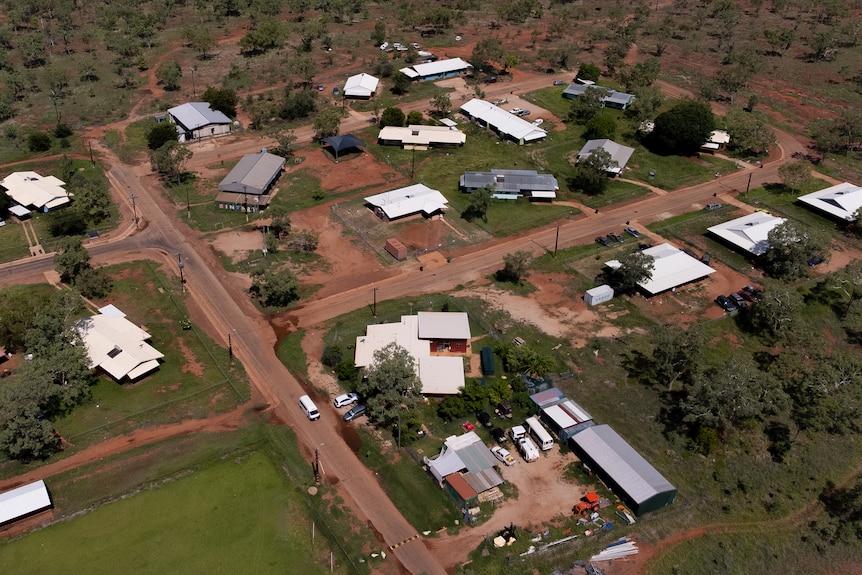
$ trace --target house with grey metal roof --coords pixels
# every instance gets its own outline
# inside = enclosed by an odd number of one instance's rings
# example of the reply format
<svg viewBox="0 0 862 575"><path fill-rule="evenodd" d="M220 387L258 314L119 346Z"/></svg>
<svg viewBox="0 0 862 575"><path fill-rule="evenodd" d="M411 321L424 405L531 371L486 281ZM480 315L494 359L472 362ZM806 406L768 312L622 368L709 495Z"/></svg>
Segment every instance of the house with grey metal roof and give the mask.
<svg viewBox="0 0 862 575"><path fill-rule="evenodd" d="M542 139L547 136L547 132L535 125L489 102L475 98L462 105L460 111L477 124L490 128L499 134L509 138L521 145Z"/></svg>
<svg viewBox="0 0 862 575"><path fill-rule="evenodd" d="M559 188L557 179L549 174L540 174L534 170L522 170L492 169L488 172L481 172L467 171L460 177L459 186L462 191L469 193L475 190L488 186L493 190L493 197L499 199L516 199L521 196L533 199L540 199L547 200L554 199Z"/></svg>
<svg viewBox="0 0 862 575"><path fill-rule="evenodd" d="M444 479L451 474L458 473L478 492L492 488L504 482L493 468L499 464L483 441L473 430L458 436L451 436L446 439L439 454L431 458L425 457L423 461L432 475L440 485L444 484Z"/></svg>
<svg viewBox="0 0 862 575"><path fill-rule="evenodd" d="M211 109L210 104L205 102L190 102L171 108L167 111L169 121L176 125L180 142L229 134L231 129L232 121L222 112Z"/></svg>
<svg viewBox="0 0 862 575"><path fill-rule="evenodd" d="M634 152L634 148L628 147L617 143L609 139L599 139L595 140L589 140L579 152L577 156L577 162L591 155L596 150L600 148L608 152L611 157L611 161L616 163L607 169L608 174L617 175L622 173L627 163Z"/></svg>
<svg viewBox="0 0 862 575"><path fill-rule="evenodd" d="M248 154L242 157L239 161L218 186L220 192L216 197L215 202L219 208L253 212L264 209L270 202L270 192L273 185L281 173L285 163L285 158L262 151L255 154Z"/></svg>
<svg viewBox="0 0 862 575"><path fill-rule="evenodd" d="M569 99L574 99L582 95L590 89L602 89L607 90L608 94L602 99L603 106L606 107L624 110L628 108L635 99L634 95L594 85L589 85L574 83L568 86L562 93L563 97Z"/></svg>
<svg viewBox="0 0 862 575"><path fill-rule="evenodd" d="M608 425L597 425L586 429L573 436L570 441L573 450L582 462L601 478L621 500L638 515L659 509L673 503L677 492L676 488L657 470Z"/></svg>

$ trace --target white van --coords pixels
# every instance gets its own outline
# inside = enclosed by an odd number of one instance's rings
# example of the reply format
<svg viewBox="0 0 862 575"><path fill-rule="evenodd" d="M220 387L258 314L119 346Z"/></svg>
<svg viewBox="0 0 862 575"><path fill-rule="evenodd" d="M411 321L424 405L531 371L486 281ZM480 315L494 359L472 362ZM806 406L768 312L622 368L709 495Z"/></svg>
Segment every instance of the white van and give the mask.
<svg viewBox="0 0 862 575"><path fill-rule="evenodd" d="M313 421L319 419L320 415L319 410L308 395L303 395L299 400L299 404L301 408L304 412L309 420Z"/></svg>
<svg viewBox="0 0 862 575"><path fill-rule="evenodd" d="M539 451L530 439L529 437L523 437L518 444L518 448L527 463L539 460Z"/></svg>
<svg viewBox="0 0 862 575"><path fill-rule="evenodd" d="M541 424L536 417L530 417L525 420L525 424L528 429L530 434L536 441L541 450L547 450L552 449L554 445L554 441L552 437L548 432Z"/></svg>

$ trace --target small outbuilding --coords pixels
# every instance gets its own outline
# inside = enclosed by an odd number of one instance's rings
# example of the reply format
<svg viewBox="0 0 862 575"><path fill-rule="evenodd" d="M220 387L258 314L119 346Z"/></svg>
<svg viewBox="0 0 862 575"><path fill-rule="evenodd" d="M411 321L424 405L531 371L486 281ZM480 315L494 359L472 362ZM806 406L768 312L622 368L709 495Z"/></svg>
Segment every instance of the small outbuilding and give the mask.
<svg viewBox="0 0 862 575"><path fill-rule="evenodd" d="M601 478L623 502L639 516L669 505L674 502L677 490L670 482L608 425L596 425L588 428L573 436L570 441L573 450L580 460Z"/></svg>
<svg viewBox="0 0 862 575"><path fill-rule="evenodd" d="M591 306L611 300L614 296L614 292L613 288L606 284L605 284L586 291L584 297L586 303Z"/></svg>
<svg viewBox="0 0 862 575"><path fill-rule="evenodd" d="M488 376L493 376L495 373L495 360L493 351L491 347L485 346L481 351L481 366L483 375Z"/></svg>
<svg viewBox="0 0 862 575"><path fill-rule="evenodd" d="M0 494L0 526L5 525L30 516L50 508L53 506L50 495L43 480L38 481L4 492Z"/></svg>
<svg viewBox="0 0 862 575"><path fill-rule="evenodd" d="M399 240L395 238L391 238L386 240L385 250L397 260L401 261L407 258L407 247Z"/></svg>

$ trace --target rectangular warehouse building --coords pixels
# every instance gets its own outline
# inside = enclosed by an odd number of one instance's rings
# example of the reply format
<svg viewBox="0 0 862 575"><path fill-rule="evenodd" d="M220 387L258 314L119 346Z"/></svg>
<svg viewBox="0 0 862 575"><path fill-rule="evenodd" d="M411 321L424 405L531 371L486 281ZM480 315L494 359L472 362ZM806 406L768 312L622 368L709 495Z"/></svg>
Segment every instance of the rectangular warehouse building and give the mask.
<svg viewBox="0 0 862 575"><path fill-rule="evenodd" d="M673 503L676 493L675 487L608 425L599 425L588 428L573 436L570 441L573 450L583 463L599 475L618 497L638 515L659 509Z"/></svg>

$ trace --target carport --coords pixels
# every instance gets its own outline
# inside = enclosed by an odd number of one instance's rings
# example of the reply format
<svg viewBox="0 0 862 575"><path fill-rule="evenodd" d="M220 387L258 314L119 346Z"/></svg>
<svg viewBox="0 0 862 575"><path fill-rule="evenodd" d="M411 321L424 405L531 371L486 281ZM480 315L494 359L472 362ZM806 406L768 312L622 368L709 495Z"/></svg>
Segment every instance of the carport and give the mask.
<svg viewBox="0 0 862 575"><path fill-rule="evenodd" d="M347 134L322 139L323 144L329 147L333 150L333 154L337 163L341 152L355 148L362 148L367 149L367 145L363 142L351 134Z"/></svg>

